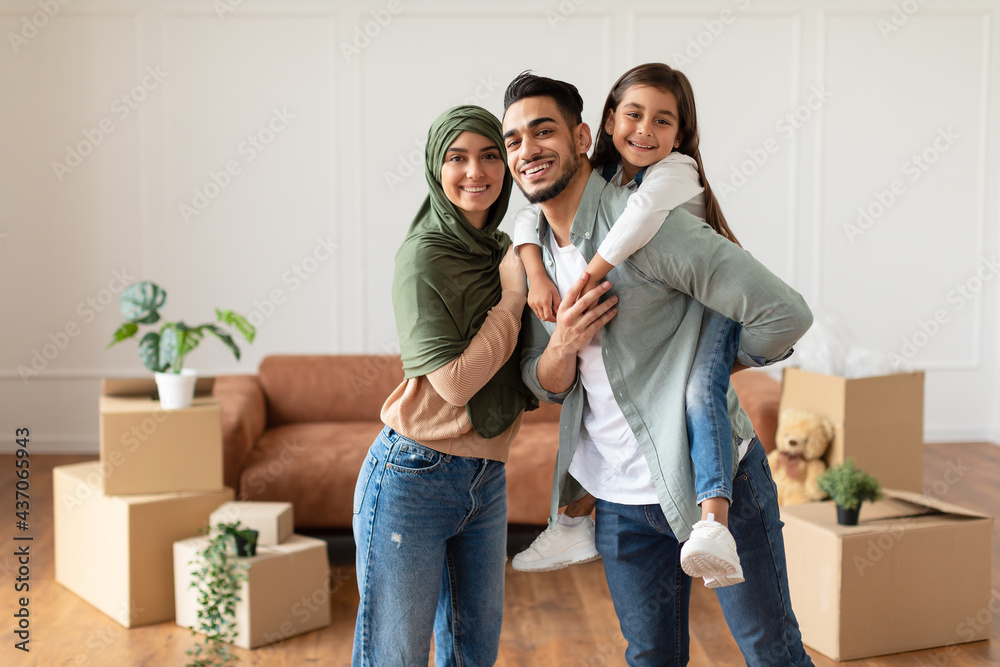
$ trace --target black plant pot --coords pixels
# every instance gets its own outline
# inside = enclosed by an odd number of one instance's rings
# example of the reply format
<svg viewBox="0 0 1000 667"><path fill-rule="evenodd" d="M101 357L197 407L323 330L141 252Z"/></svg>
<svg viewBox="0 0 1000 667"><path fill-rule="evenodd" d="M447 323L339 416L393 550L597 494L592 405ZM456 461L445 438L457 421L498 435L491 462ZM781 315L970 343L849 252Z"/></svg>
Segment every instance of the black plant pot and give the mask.
<svg viewBox="0 0 1000 667"><path fill-rule="evenodd" d="M854 509L847 509L838 505L836 508L837 510L837 518L838 524L852 526L858 524L859 519L860 505Z"/></svg>
<svg viewBox="0 0 1000 667"><path fill-rule="evenodd" d="M241 530L233 534L235 542L237 556L242 557L251 557L256 555L257 547L257 541L259 533L257 530Z"/></svg>

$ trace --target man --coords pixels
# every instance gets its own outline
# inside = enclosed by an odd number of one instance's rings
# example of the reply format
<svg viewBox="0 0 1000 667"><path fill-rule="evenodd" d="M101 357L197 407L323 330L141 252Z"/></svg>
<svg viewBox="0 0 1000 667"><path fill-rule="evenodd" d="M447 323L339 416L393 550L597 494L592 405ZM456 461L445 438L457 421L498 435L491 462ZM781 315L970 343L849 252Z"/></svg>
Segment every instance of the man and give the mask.
<svg viewBox="0 0 1000 667"><path fill-rule="evenodd" d="M524 73L512 82L505 93L504 139L513 178L529 200L540 204L539 236L547 271L563 294L554 325L525 312L522 371L525 382L540 398L563 403L552 512L589 492L597 497L596 541L627 647L626 659L630 665L684 665L688 659L688 602L692 580L680 570L680 546L699 517L685 423L685 387L694 357L705 305L742 324L739 366L759 366L788 356L792 344L811 326L811 314L800 296L738 247L680 208L673 210L654 239L607 275L609 280L580 297L587 275L576 278L625 207L630 190L611 185L589 167L590 129L582 120L582 100L573 85ZM729 412L738 451L729 526L738 546L746 583L716 590L730 629L749 665L811 665L790 606L778 508L763 449L730 386Z"/></svg>

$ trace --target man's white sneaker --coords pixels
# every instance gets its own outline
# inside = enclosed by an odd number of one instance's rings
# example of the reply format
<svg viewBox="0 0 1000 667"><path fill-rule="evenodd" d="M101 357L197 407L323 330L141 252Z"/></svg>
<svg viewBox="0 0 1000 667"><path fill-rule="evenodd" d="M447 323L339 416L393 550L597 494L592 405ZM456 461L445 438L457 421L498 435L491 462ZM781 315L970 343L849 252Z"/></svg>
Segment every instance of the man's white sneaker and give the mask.
<svg viewBox="0 0 1000 667"><path fill-rule="evenodd" d="M702 577L707 588L716 588L745 582L734 539L727 527L713 520L695 522L690 538L683 545L681 551L681 567L690 577Z"/></svg>
<svg viewBox="0 0 1000 667"><path fill-rule="evenodd" d="M593 520L585 516L582 522L572 526L565 525L557 521L538 536L529 547L512 558L512 567L518 571L544 572L561 569L573 564L588 562L601 558L595 546L595 528Z"/></svg>

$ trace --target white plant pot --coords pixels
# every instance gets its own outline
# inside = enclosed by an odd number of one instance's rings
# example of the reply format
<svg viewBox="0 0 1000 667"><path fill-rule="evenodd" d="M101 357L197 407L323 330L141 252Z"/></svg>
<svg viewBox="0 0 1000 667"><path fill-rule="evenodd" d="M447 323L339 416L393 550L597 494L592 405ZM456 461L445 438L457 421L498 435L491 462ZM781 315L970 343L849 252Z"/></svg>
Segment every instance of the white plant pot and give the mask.
<svg viewBox="0 0 1000 667"><path fill-rule="evenodd" d="M165 411L190 407L192 403L197 376L196 371L191 369L182 369L181 374L169 373L155 373L155 377L161 406Z"/></svg>

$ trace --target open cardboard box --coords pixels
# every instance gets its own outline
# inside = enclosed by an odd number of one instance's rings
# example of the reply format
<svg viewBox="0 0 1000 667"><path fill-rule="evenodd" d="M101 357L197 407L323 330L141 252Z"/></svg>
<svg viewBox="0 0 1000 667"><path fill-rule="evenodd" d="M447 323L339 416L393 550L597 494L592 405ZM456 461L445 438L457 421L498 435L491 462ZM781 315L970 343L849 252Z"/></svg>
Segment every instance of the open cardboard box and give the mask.
<svg viewBox="0 0 1000 667"><path fill-rule="evenodd" d="M982 623L982 611L990 612L993 517L912 492L884 490L885 500L862 504L859 526L838 525L833 501L781 507L791 601L801 629L804 643L835 660L846 660L988 639L991 622Z"/></svg>
<svg viewBox="0 0 1000 667"><path fill-rule="evenodd" d="M212 392L214 378L199 378L192 407L176 410L163 410L156 397L155 381L151 378L127 379L106 379L102 381L102 394L99 400L101 470L105 477L104 490L109 495L138 494L190 491L215 491L224 488L221 409Z"/></svg>
<svg viewBox="0 0 1000 667"><path fill-rule="evenodd" d="M824 458L829 466L853 457L858 467L873 475L884 487L919 492L923 491L923 437L924 375L922 371L853 379L810 372L795 368L786 368L783 373L780 410L792 408L828 417L835 426L835 438Z"/></svg>
<svg viewBox="0 0 1000 667"><path fill-rule="evenodd" d="M121 624L130 628L174 619L174 604L172 546L178 540L195 535L207 524L209 515L221 504L233 498L233 490L227 489L204 493L193 492L119 496L104 496L102 485L103 480L97 461L53 468L55 547L55 575L58 582Z"/></svg>

